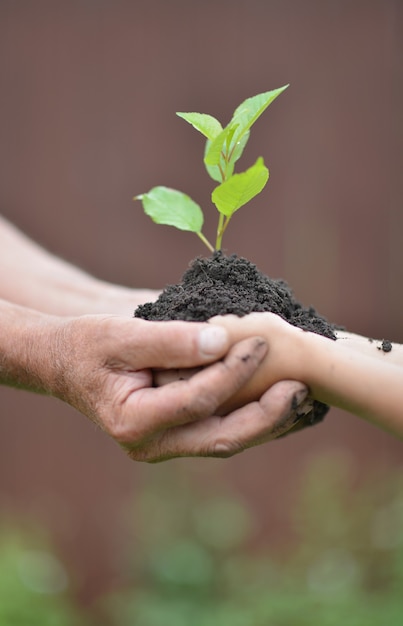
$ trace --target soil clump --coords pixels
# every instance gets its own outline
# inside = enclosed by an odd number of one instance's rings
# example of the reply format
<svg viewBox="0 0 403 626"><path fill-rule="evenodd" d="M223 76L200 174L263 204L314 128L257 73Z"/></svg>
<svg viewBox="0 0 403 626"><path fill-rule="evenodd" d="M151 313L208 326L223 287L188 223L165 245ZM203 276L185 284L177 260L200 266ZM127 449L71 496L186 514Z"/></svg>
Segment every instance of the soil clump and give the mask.
<svg viewBox="0 0 403 626"><path fill-rule="evenodd" d="M179 283L167 286L155 302L140 305L135 312L135 317L157 321L180 320L203 322L216 315L232 314L243 316L253 312L271 312L280 316L292 325L324 336L336 340L335 330L341 327L329 322L312 307L304 307L295 297L287 283L281 279L273 279L264 274L250 261L236 255L227 256L220 252L215 252L210 258L198 257L192 262ZM305 425L311 425L321 420L328 411L329 406L314 400L312 412L305 419Z"/></svg>

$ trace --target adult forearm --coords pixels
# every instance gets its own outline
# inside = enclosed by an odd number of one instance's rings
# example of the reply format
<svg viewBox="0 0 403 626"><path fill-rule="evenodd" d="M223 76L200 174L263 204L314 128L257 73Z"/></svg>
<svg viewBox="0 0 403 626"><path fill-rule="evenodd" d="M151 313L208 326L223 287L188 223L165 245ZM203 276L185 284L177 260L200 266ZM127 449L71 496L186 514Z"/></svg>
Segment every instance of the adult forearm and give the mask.
<svg viewBox="0 0 403 626"><path fill-rule="evenodd" d="M113 313L131 315L137 304L156 298L156 292L148 290L135 290L101 281L47 251L27 237L11 224L0 216L0 262L2 269L0 280L0 298L46 313L65 316L101 313Z"/></svg>
<svg viewBox="0 0 403 626"><path fill-rule="evenodd" d="M56 376L56 367L57 361L54 342L57 332L57 319L0 299L0 384L12 386L40 393L50 393Z"/></svg>

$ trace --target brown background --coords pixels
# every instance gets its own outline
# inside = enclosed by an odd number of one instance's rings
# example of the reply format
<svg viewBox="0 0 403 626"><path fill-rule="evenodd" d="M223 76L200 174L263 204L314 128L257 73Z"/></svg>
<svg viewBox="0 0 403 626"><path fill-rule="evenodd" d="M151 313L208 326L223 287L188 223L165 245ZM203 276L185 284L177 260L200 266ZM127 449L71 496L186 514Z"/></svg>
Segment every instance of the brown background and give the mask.
<svg viewBox="0 0 403 626"><path fill-rule="evenodd" d="M160 287L177 280L192 257L205 251L195 236L153 225L131 198L159 183L182 189L208 209L211 186L202 164L203 139L174 114L176 110L209 112L226 123L236 106L248 96L289 83L290 87L256 125L242 163L245 167L263 154L272 174L264 194L236 216L224 242L228 250L248 257L270 276L286 278L304 304L312 304L327 317L363 334L402 341L403 223L403 116L403 4L398 0L255 0L241 1L130 0L0 1L0 210L26 232L54 252L107 280L134 286ZM0 505L4 511L39 517L55 535L79 575L78 586L88 596L95 596L119 578L118 555L125 539L121 532L122 509L146 478L164 470L162 466L136 466L110 441L77 413L56 401L1 388L0 453ZM207 467L232 480L258 512L265 541L276 541L286 527L287 511L300 470L316 452L340 448L355 461L358 476L370 465L403 467L402 444L353 417L335 410L319 428L225 461L178 461L184 472ZM215 217L213 208L205 230L211 234Z"/></svg>

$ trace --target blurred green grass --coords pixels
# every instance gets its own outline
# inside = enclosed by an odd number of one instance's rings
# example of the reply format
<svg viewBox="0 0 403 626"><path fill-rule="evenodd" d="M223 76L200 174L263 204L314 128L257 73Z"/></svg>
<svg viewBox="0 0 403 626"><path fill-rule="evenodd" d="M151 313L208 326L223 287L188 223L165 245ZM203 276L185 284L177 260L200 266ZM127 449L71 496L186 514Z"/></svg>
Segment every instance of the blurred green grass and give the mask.
<svg viewBox="0 0 403 626"><path fill-rule="evenodd" d="M132 502L128 519L133 540L128 543L122 563L129 581L126 586L98 599L96 624L100 624L100 615L112 626L288 626L360 626L401 625L403 620L403 478L399 472L377 473L354 485L353 469L343 455L326 454L313 459L301 479L292 519L296 537L287 551L251 550L257 519L237 493L221 480L209 485L197 484L174 465L167 464L161 472L155 472ZM18 533L17 529L3 529L0 540L0 626L89 626L90 620L69 596L69 575L46 541Z"/></svg>

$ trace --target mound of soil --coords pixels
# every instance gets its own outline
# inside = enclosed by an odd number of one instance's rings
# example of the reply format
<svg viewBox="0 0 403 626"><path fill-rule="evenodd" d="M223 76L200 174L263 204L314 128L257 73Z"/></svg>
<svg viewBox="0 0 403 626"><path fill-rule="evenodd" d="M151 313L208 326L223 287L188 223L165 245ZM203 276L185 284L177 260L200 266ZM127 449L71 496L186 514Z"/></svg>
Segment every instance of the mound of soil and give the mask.
<svg viewBox="0 0 403 626"><path fill-rule="evenodd" d="M286 282L278 279L272 279L260 272L256 266L247 259L235 255L227 256L220 252L215 252L210 258L196 258L184 274L180 283L167 286L155 302L140 305L135 312L135 317L156 321L171 320L206 321L215 315L232 314L243 316L252 312L272 312L279 315L291 324L335 340L335 329L340 327L330 323L312 307L307 308L297 301ZM314 400L311 413L302 419L306 422L297 426L312 425L323 419L329 408L327 405Z"/></svg>

